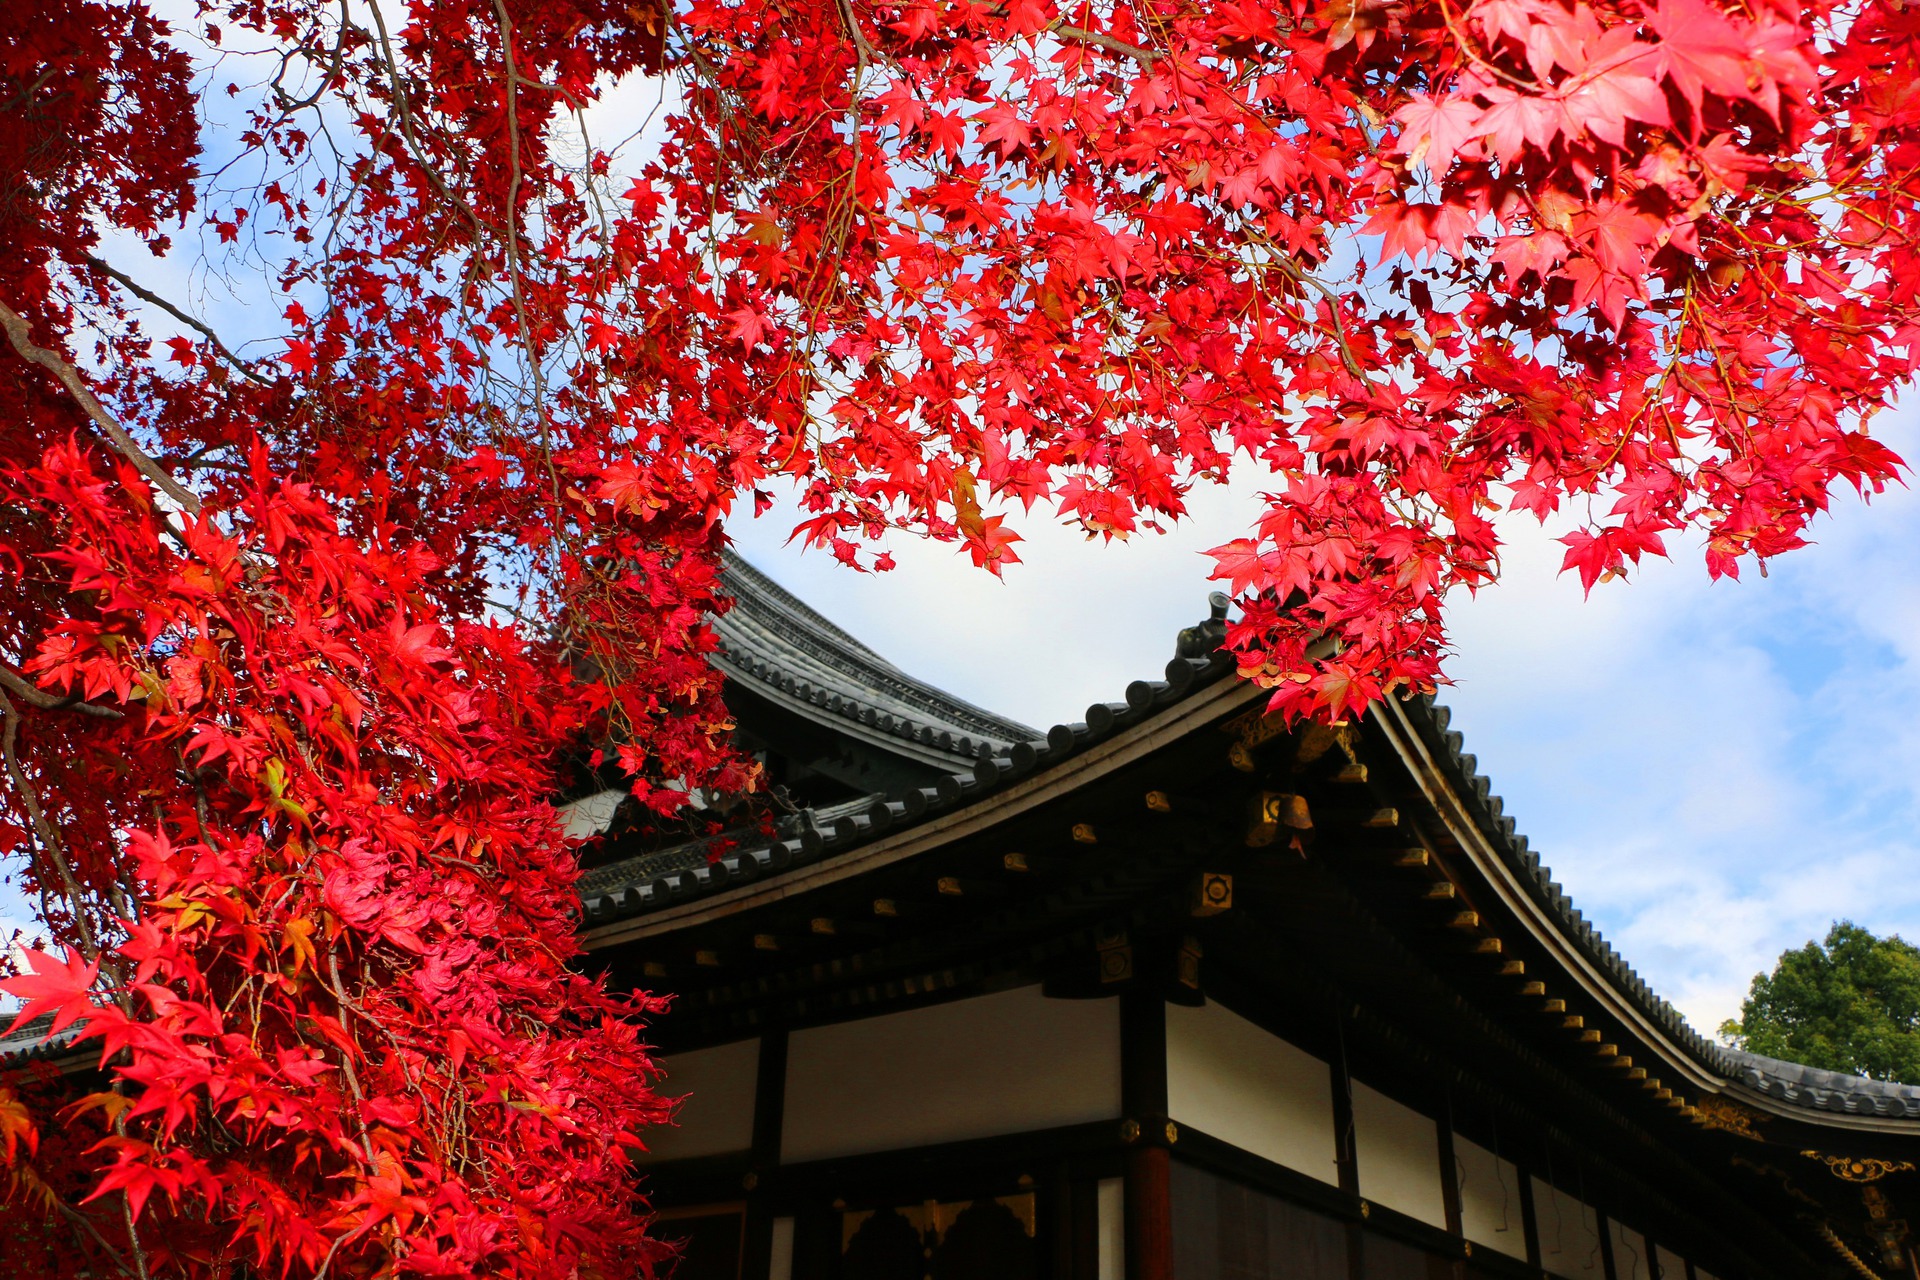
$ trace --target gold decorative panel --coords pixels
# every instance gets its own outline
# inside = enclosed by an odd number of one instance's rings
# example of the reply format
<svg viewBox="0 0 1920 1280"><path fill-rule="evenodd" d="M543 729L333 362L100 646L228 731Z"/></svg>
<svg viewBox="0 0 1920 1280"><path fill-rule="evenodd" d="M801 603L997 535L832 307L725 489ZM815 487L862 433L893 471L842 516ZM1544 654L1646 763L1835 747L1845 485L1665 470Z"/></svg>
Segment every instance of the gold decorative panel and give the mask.
<svg viewBox="0 0 1920 1280"><path fill-rule="evenodd" d="M1028 1192L1015 1195L947 1202L925 1201L918 1205L894 1207L891 1211L905 1219L926 1241L929 1248L937 1248L945 1242L947 1234L963 1213L979 1205L990 1204L1001 1206L1011 1212L1030 1240L1036 1236L1036 1209L1035 1194ZM877 1211L869 1210L842 1213L842 1252L846 1251L859 1231Z"/></svg>
<svg viewBox="0 0 1920 1280"><path fill-rule="evenodd" d="M1705 1127L1731 1133L1757 1141L1763 1140L1757 1126L1762 1118L1759 1114L1730 1100L1712 1096L1702 1097L1695 1109Z"/></svg>

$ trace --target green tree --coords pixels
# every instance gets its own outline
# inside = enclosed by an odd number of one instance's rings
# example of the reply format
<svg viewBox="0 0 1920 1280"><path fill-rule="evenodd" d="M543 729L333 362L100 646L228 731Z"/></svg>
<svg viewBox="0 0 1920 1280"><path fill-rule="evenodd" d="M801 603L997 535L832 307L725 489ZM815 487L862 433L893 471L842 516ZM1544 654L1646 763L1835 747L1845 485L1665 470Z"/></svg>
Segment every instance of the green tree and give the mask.
<svg viewBox="0 0 1920 1280"><path fill-rule="evenodd" d="M1783 954L1772 972L1755 976L1740 1019L1723 1022L1720 1034L1735 1046L1764 1055L1883 1080L1920 1083L1920 950L1897 935L1881 938L1849 921L1835 922L1823 944L1814 941Z"/></svg>

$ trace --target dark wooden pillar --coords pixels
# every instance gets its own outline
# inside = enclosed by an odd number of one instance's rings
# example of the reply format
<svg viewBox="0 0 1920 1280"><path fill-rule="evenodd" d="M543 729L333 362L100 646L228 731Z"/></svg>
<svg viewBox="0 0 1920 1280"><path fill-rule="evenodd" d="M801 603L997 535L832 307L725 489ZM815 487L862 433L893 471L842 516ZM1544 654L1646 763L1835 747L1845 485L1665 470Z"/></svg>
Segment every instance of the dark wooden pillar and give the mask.
<svg viewBox="0 0 1920 1280"><path fill-rule="evenodd" d="M752 1157L746 1185L746 1209L742 1247L742 1277L746 1280L766 1280L771 1262L773 1215L764 1186L770 1173L778 1167L783 1126L787 1047L787 1032L782 1028L763 1033L759 1047L752 1130Z"/></svg>
<svg viewBox="0 0 1920 1280"><path fill-rule="evenodd" d="M1442 1178L1443 1211L1447 1231L1464 1241L1464 1230L1459 1167L1451 1118L1450 1102L1446 1114L1436 1126L1438 1138L1438 1149ZM1458 1280L1462 1280L1466 1274L1464 1258L1455 1258L1450 1265L1451 1274Z"/></svg>
<svg viewBox="0 0 1920 1280"><path fill-rule="evenodd" d="M1356 1198L1359 1194L1355 1130L1351 1080L1345 1059L1343 1038L1340 1056L1330 1064L1332 1113L1336 1142L1336 1172L1340 1189Z"/></svg>
<svg viewBox="0 0 1920 1280"><path fill-rule="evenodd" d="M1170 1206L1170 1157L1166 1146L1142 1140L1129 1154L1126 1178L1126 1280L1173 1280L1171 1211Z"/></svg>
<svg viewBox="0 0 1920 1280"><path fill-rule="evenodd" d="M1464 1236L1463 1215L1460 1194L1459 1166L1455 1146L1455 1138L1450 1119L1437 1124L1441 1168L1444 1217L1447 1230L1457 1236Z"/></svg>
<svg viewBox="0 0 1920 1280"><path fill-rule="evenodd" d="M1608 1280L1618 1280L1619 1272L1613 1244L1613 1234L1611 1228L1611 1221L1606 1214L1595 1210L1595 1219L1597 1226L1604 1273Z"/></svg>
<svg viewBox="0 0 1920 1280"><path fill-rule="evenodd" d="M1166 1005L1159 991L1139 983L1121 997L1121 1085L1125 1131L1132 1135L1125 1176L1126 1280L1173 1280L1168 1102L1166 1060Z"/></svg>
<svg viewBox="0 0 1920 1280"><path fill-rule="evenodd" d="M1054 1233L1053 1270L1051 1274L1061 1280L1096 1280L1098 1273L1099 1228L1097 1183L1089 1178L1072 1178L1064 1165L1058 1170L1054 1200L1061 1218Z"/></svg>
<svg viewBox="0 0 1920 1280"><path fill-rule="evenodd" d="M1340 1051L1329 1065L1332 1113L1335 1135L1336 1175L1340 1189L1357 1200L1359 1192L1351 1079L1346 1060L1344 1032L1345 1009L1336 1008L1334 1012L1336 1042ZM1346 1226L1349 1280L1363 1280L1364 1270L1365 1233L1359 1221L1350 1220Z"/></svg>
<svg viewBox="0 0 1920 1280"><path fill-rule="evenodd" d="M1516 1165L1516 1171L1528 1264L1537 1269L1543 1267L1543 1250L1539 1235L1537 1211L1533 1190L1533 1177L1528 1169Z"/></svg>

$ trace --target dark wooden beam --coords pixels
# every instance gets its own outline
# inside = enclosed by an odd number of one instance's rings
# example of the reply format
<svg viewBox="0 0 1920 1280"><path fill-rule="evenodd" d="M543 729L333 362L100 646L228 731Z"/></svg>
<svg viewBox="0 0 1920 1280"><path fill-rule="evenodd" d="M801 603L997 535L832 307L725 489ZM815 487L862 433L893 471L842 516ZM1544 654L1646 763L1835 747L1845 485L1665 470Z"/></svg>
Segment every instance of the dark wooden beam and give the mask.
<svg viewBox="0 0 1920 1280"><path fill-rule="evenodd" d="M787 1033L782 1027L763 1032L759 1045L751 1139L751 1167L743 1181L747 1197L742 1255L742 1275L755 1276L768 1275L771 1258L773 1213L763 1182L765 1171L778 1169L784 1121L784 1104L787 1052Z"/></svg>
<svg viewBox="0 0 1920 1280"><path fill-rule="evenodd" d="M1450 1116L1451 1108L1449 1104L1448 1115L1440 1118L1437 1123L1439 1154L1442 1176L1443 1211L1447 1231L1454 1235L1464 1236L1463 1221L1454 1134Z"/></svg>
<svg viewBox="0 0 1920 1280"><path fill-rule="evenodd" d="M1123 1113L1133 1138L1126 1165L1126 1280L1174 1280L1172 1265L1170 1178L1168 1095L1166 1056L1166 1004L1157 982L1136 980L1121 998L1121 1076Z"/></svg>
<svg viewBox="0 0 1920 1280"><path fill-rule="evenodd" d="M1620 1280L1614 1250L1610 1219L1605 1213L1595 1209L1595 1216L1598 1232L1604 1274L1608 1280Z"/></svg>
<svg viewBox="0 0 1920 1280"><path fill-rule="evenodd" d="M1516 1165L1516 1177L1519 1184L1519 1194L1528 1263L1535 1268L1543 1268L1543 1253L1539 1239L1537 1210L1533 1194L1533 1179L1529 1169Z"/></svg>

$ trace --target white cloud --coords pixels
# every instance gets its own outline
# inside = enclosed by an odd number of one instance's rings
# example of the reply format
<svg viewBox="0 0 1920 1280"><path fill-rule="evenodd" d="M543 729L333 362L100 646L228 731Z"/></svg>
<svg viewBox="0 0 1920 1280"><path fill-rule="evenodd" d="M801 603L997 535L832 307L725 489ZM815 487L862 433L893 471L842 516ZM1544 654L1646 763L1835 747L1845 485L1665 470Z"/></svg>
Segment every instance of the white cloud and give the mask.
<svg viewBox="0 0 1920 1280"><path fill-rule="evenodd" d="M845 570L824 553L804 553L784 542L797 518L783 502L758 521L741 521L729 528L745 556L816 608L910 673L1039 728L1081 719L1088 704L1119 699L1133 680L1157 678L1173 654L1177 631L1208 616L1208 548L1242 535L1256 510L1255 485L1247 480L1228 490L1196 490L1191 517L1165 536L1142 535L1103 546L1039 511L1009 519L1025 539L1014 548L1023 561L995 580L954 546L900 537L887 542L899 567L888 573L858 574Z"/></svg>

